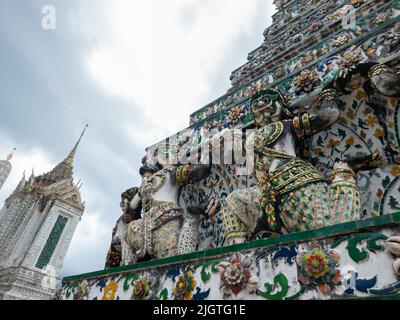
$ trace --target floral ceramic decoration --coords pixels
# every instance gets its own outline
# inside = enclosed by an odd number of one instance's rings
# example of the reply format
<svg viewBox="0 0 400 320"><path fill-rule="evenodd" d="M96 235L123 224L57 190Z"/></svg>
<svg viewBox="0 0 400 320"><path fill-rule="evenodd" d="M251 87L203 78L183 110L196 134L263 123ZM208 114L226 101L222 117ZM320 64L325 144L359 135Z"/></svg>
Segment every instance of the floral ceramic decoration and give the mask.
<svg viewBox="0 0 400 320"><path fill-rule="evenodd" d="M358 49L351 49L347 51L338 59L337 64L339 65L340 71L340 76L345 77L346 77L348 73L354 70L358 64L362 62L363 58L363 53L361 49L357 48Z"/></svg>
<svg viewBox="0 0 400 320"><path fill-rule="evenodd" d="M333 41L332 46L335 49L337 49L349 42L351 39L351 35L347 34L342 34L344 35L341 35Z"/></svg>
<svg viewBox="0 0 400 320"><path fill-rule="evenodd" d="M340 76L346 77L363 62L389 61L394 70L399 61L391 60L389 56L397 53L400 44L399 1L359 0L274 0L280 11L273 15L273 25L264 30L265 41L248 55L248 62L231 73L232 86L226 94L191 115L190 141L193 148L198 147L213 128L251 127L250 108L246 103L261 89L277 88L296 104L290 104L294 112L312 111L317 89L335 82L340 88L340 120L305 143L310 143L308 156L327 179L335 162L342 159L379 152L390 163L384 168L369 172L360 172L357 177L363 197L363 219L377 216L383 220L400 212L400 143L398 133L400 106L394 98L379 104L367 86L371 83L366 76L359 82L360 75L353 75L342 88ZM334 249L340 250L343 264L350 263L359 266L353 289L355 296L366 297L377 282L379 290L399 281L400 266L399 239L392 235L397 226L391 225L385 233L389 238L385 252L374 242L353 230L349 233L328 237L310 235L308 239L298 241L297 235L283 239L293 239L283 246L277 238L278 248L273 248L269 240L255 250L245 247L242 254L236 253L226 260L226 253L213 257L213 261L208 260L206 255L196 258L171 260L166 264L145 268L153 271L146 276L127 269L117 277L112 270L98 279L72 281L65 298L86 299L90 296L105 300L116 300L123 298L139 300L152 298L186 300L230 298L295 300L301 297L334 298L341 294L341 290L333 290L342 279L338 270L340 257ZM220 197L222 205L231 192L257 185L254 176L238 177L230 166L213 166L210 177L189 185L181 192L180 203L185 210L191 205L203 203L211 196ZM224 247L227 243L220 211L215 216L202 218L199 228L200 240L196 251ZM357 17L356 25L343 29L341 22L351 9ZM343 236L348 242L340 247L334 246L339 236ZM370 280L369 270L374 271L375 281L370 281L366 290L365 280ZM267 214L266 220L272 225L275 217ZM328 228L329 232L341 232L340 228ZM324 247L312 243L323 239ZM299 249L300 242L307 249L306 253ZM261 248L263 252L261 265L259 259ZM356 243L353 238L363 239ZM301 105L304 101L312 105Z"/></svg>
<svg viewBox="0 0 400 320"><path fill-rule="evenodd" d="M373 21L374 25L377 26L378 26L384 23L388 18L388 16L386 14L382 13L378 15L377 16Z"/></svg>
<svg viewBox="0 0 400 320"><path fill-rule="evenodd" d="M133 288L132 297L133 300L141 300L145 298L149 295L150 289L150 285L151 283L149 277L145 276L143 276L133 282L132 284Z"/></svg>
<svg viewBox="0 0 400 320"><path fill-rule="evenodd" d="M118 300L118 297L116 297L116 294L118 290L118 283L113 280L111 280L109 284L104 287L104 292L102 298L102 300Z"/></svg>
<svg viewBox="0 0 400 320"><path fill-rule="evenodd" d="M233 125L237 124L242 117L244 115L240 106L237 107L233 108L232 108L229 113L228 117L231 124L232 123Z"/></svg>
<svg viewBox="0 0 400 320"><path fill-rule="evenodd" d="M249 293L254 292L257 288L258 279L251 272L250 268L253 262L251 258L243 258L239 253L235 253L230 258L229 262L223 262L219 264L218 268L220 273L221 281L221 288L225 296L226 295L235 298L244 290Z"/></svg>
<svg viewBox="0 0 400 320"><path fill-rule="evenodd" d="M331 58L324 61L319 65L317 69L318 75L322 80L322 84L325 85L337 78L337 77L339 73L339 67L336 62L336 58Z"/></svg>
<svg viewBox="0 0 400 320"><path fill-rule="evenodd" d="M390 30L384 34L378 37L378 42L388 47L389 52L396 49L400 44L400 23L397 23L394 28Z"/></svg>
<svg viewBox="0 0 400 320"><path fill-rule="evenodd" d="M304 70L295 78L294 83L295 91L297 95L299 95L303 93L308 93L312 91L319 83L320 81L316 73L312 70L308 69Z"/></svg>
<svg viewBox="0 0 400 320"><path fill-rule="evenodd" d="M304 66L309 64L318 59L317 55L313 52L306 54L302 59L301 57L302 67L304 64Z"/></svg>
<svg viewBox="0 0 400 320"><path fill-rule="evenodd" d="M386 246L392 255L394 256L395 260L393 264L394 271L399 277L400 275L400 236L394 236L386 240Z"/></svg>
<svg viewBox="0 0 400 320"><path fill-rule="evenodd" d="M90 289L89 284L87 280L83 280L83 281L79 283L77 287L74 291L73 296L73 300L87 300L89 295Z"/></svg>
<svg viewBox="0 0 400 320"><path fill-rule="evenodd" d="M338 252L334 250L326 251L319 244L315 244L310 247L310 251L306 253L298 255L296 259L299 269L299 277L298 275L299 282L309 287L316 287L318 291L324 294L330 293L333 287L341 283L341 277L340 270L337 269L340 260L340 256Z"/></svg>
<svg viewBox="0 0 400 320"><path fill-rule="evenodd" d="M187 272L180 275L174 289L173 288L174 299L177 300L192 300L193 295L193 291L195 288L197 284L197 282L191 272Z"/></svg>

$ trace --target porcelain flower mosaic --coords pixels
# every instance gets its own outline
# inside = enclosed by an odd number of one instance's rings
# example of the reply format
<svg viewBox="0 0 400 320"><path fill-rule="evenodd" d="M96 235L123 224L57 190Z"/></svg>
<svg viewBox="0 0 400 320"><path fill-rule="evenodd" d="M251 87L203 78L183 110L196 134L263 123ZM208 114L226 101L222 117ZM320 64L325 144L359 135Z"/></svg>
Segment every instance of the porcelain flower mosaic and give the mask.
<svg viewBox="0 0 400 320"><path fill-rule="evenodd" d="M191 272L187 272L180 275L178 280L173 291L175 300L191 300L193 295L193 291L196 287L197 283Z"/></svg>
<svg viewBox="0 0 400 320"><path fill-rule="evenodd" d="M315 244L311 246L310 251L304 254L300 254L297 258L297 263L299 267L299 281L307 286L316 286L321 293L329 293L332 287L340 283L341 281L341 277L340 270L337 269L340 259L340 255L335 250L331 250L326 253L320 245Z"/></svg>
<svg viewBox="0 0 400 320"><path fill-rule="evenodd" d="M149 295L150 287L150 280L148 277L144 276L133 282L133 288L132 299L136 300L140 300L143 299Z"/></svg>
<svg viewBox="0 0 400 320"><path fill-rule="evenodd" d="M252 264L252 260L249 258L244 258L239 254L233 254L229 262L223 262L219 264L218 268L220 273L221 279L221 287L225 295L236 297L242 290L246 290L248 292L254 292L257 287L257 278L251 274L250 268Z"/></svg>

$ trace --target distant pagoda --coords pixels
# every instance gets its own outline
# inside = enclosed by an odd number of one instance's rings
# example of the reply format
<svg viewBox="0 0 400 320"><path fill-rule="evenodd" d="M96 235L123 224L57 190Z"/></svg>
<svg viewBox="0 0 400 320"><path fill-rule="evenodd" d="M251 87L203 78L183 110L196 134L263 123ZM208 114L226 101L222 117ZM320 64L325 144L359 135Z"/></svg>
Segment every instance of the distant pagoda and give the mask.
<svg viewBox="0 0 400 320"><path fill-rule="evenodd" d="M2 188L4 184L11 172L12 168L12 166L10 160L12 159L14 150L7 156L6 160L0 160L0 189Z"/></svg>

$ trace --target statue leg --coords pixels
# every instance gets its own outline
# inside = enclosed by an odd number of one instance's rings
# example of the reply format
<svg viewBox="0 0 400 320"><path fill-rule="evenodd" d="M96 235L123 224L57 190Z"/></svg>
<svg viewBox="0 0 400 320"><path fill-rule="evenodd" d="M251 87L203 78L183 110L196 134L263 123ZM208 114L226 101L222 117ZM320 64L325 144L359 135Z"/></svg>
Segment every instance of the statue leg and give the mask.
<svg viewBox="0 0 400 320"><path fill-rule="evenodd" d="M284 194L280 196L279 205L280 219L282 222L284 228L289 233L300 232L308 230L317 229L323 227L329 223L328 189L326 182L317 182L315 183L311 183Z"/></svg>
<svg viewBox="0 0 400 320"><path fill-rule="evenodd" d="M329 195L331 206L331 224L337 224L361 219L361 200L358 186L357 185L357 176L347 163L341 162L335 165L331 178L331 184L329 188Z"/></svg>
<svg viewBox="0 0 400 320"><path fill-rule="evenodd" d="M234 191L226 198L226 202L221 211L221 219L222 217L225 232L225 236L229 245L231 245L245 242L247 236L255 230L260 214L260 189L257 187Z"/></svg>
<svg viewBox="0 0 400 320"><path fill-rule="evenodd" d="M129 223L126 230L124 234L121 238L121 252L122 258L121 265L129 265L137 262L138 259L144 257L146 253L145 251L144 238L144 222L143 218L138 220L135 220Z"/></svg>
<svg viewBox="0 0 400 320"><path fill-rule="evenodd" d="M199 227L201 218L199 216L195 216L190 213L187 213L187 217L184 220L184 222L180 231L179 239L177 247L177 255L185 254L196 251L198 242L199 234Z"/></svg>
<svg viewBox="0 0 400 320"><path fill-rule="evenodd" d="M121 266L126 265L130 265L135 263L136 262L136 258L132 246L126 240L124 236L121 240Z"/></svg>
<svg viewBox="0 0 400 320"><path fill-rule="evenodd" d="M158 228L152 231L152 241L153 253L154 259L159 259L167 257L174 256L177 254L177 247L181 225L181 221L177 218L169 221L165 223Z"/></svg>

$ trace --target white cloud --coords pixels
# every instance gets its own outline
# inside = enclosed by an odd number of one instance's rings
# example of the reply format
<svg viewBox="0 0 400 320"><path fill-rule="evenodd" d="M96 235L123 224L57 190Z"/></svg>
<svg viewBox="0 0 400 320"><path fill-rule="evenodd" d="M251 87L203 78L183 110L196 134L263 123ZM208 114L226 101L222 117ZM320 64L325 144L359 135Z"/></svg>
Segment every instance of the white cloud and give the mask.
<svg viewBox="0 0 400 320"><path fill-rule="evenodd" d="M50 154L41 148L35 146L30 148L19 146L15 153L15 155L11 161L12 167L11 173L0 192L0 205L6 199L15 188L22 177L24 170L28 179L33 168L36 175L49 171L54 167L56 163ZM1 159L5 158L7 154L9 154L12 147L18 145L11 138L4 133L0 132L0 157Z"/></svg>
<svg viewBox="0 0 400 320"><path fill-rule="evenodd" d="M108 34L110 38L94 48L87 60L91 75L108 93L135 103L149 119L148 128L153 131L152 144L188 126L190 113L216 98L215 93L210 85L210 79L216 76L217 67L224 63L225 57L229 55L239 36L251 32L251 22L257 13L261 0L248 1L240 0L168 0L137 1L127 0L116 0L109 8L111 29ZM229 75L226 75L226 88L228 88Z"/></svg>
<svg viewBox="0 0 400 320"><path fill-rule="evenodd" d="M89 212L85 212L80 223L78 225L66 256L61 274L61 276L66 276L90 272L95 270L99 270L103 268L107 252L111 239L111 234L113 226L107 224L104 219L104 212L98 211L98 213L89 210Z"/></svg>

